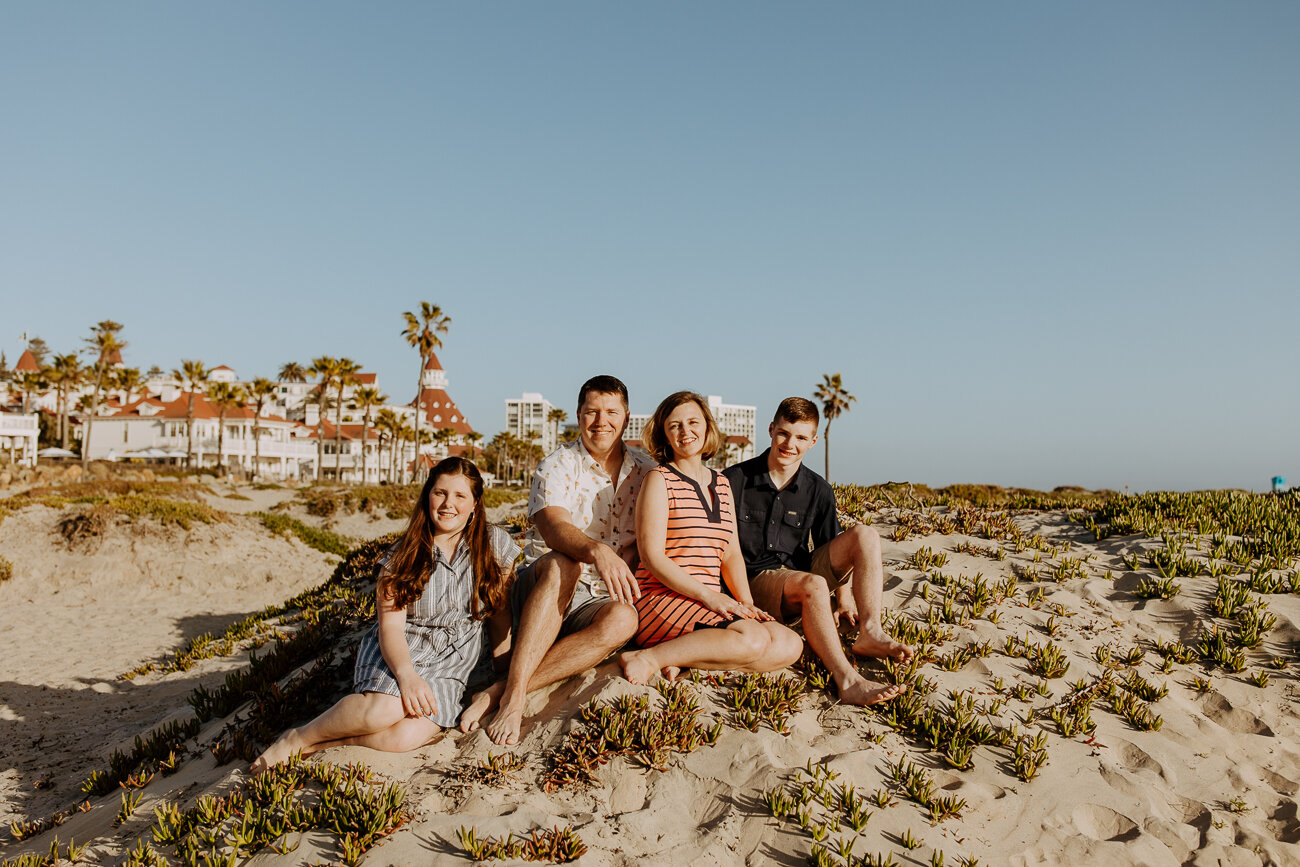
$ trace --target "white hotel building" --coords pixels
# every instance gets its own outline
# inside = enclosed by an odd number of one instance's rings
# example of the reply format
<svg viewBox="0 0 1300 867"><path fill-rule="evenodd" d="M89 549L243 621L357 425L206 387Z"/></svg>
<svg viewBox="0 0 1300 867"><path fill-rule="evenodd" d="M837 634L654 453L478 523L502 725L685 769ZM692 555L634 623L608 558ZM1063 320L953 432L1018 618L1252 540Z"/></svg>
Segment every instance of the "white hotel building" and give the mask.
<svg viewBox="0 0 1300 867"><path fill-rule="evenodd" d="M558 446L557 431L557 424L549 420L548 416L556 408L539 393L524 393L519 398L506 399L506 432L527 442L529 434L534 432L538 435L535 441L541 448L544 454L548 454Z"/></svg>

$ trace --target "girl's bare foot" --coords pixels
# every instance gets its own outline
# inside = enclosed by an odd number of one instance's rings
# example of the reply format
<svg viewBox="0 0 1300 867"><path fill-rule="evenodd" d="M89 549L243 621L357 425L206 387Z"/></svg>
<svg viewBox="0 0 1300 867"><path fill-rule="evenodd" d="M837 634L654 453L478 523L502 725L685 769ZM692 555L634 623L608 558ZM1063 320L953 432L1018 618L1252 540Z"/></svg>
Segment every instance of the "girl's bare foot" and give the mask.
<svg viewBox="0 0 1300 867"><path fill-rule="evenodd" d="M659 671L660 667L653 659L649 651L642 650L627 652L620 655L619 662L626 679L635 684L644 685L650 683Z"/></svg>
<svg viewBox="0 0 1300 867"><path fill-rule="evenodd" d="M296 753L301 753L304 757L315 751L312 744L308 744L302 741L297 729L289 729L265 751L250 765L249 772L253 775L259 775L282 763L288 761L290 757Z"/></svg>
<svg viewBox="0 0 1300 867"><path fill-rule="evenodd" d="M669 666L662 668L660 673L663 678L670 682L675 682L681 674L682 669L677 666Z"/></svg>
<svg viewBox="0 0 1300 867"><path fill-rule="evenodd" d="M463 712L459 726L459 731L467 733L479 729L482 718L496 707L504 690L504 680L491 686L475 694L472 698L470 703Z"/></svg>

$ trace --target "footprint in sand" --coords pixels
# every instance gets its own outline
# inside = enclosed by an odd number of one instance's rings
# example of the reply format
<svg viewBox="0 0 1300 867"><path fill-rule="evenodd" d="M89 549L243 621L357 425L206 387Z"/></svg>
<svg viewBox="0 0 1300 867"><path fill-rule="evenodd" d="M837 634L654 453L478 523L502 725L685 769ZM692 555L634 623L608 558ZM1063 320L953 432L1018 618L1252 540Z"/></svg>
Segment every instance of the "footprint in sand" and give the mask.
<svg viewBox="0 0 1300 867"><path fill-rule="evenodd" d="M1243 708L1236 708L1226 696L1215 690L1206 695L1202 703L1202 710L1207 718L1223 728L1236 733L1274 736L1272 729L1253 713Z"/></svg>
<svg viewBox="0 0 1300 867"><path fill-rule="evenodd" d="M1071 814L1071 823L1078 833L1094 840L1114 842L1130 842L1142 834L1137 824L1127 817L1107 807L1094 804L1084 804L1075 807Z"/></svg>

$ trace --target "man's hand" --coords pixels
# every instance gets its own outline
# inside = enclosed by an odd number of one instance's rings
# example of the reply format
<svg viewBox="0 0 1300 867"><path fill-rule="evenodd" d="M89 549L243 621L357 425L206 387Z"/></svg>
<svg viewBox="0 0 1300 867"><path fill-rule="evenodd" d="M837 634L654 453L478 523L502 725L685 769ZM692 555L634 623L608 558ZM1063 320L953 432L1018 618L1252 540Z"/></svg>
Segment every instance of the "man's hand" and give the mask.
<svg viewBox="0 0 1300 867"><path fill-rule="evenodd" d="M639 585L627 562L609 547L599 543L595 549L592 564L597 574L604 582L611 599L631 605L641 596Z"/></svg>

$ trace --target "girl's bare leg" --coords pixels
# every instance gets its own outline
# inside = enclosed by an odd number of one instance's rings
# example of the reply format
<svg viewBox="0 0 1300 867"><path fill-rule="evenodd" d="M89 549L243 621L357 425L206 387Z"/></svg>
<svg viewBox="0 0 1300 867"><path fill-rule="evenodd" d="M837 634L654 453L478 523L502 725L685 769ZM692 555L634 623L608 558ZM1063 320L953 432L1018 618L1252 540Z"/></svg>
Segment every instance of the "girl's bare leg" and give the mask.
<svg viewBox="0 0 1300 867"><path fill-rule="evenodd" d="M370 734L342 738L317 745L314 751L340 746L355 745L388 752L409 752L427 745L443 730L441 726L423 717L406 717L384 730Z"/></svg>
<svg viewBox="0 0 1300 867"><path fill-rule="evenodd" d="M295 752L310 755L333 741L381 732L402 721L406 717L399 697L378 693L365 693L347 695L328 710L307 724L287 731L254 761L250 768L251 773L258 774L286 761Z"/></svg>

